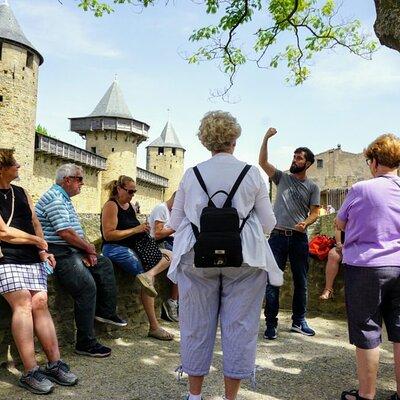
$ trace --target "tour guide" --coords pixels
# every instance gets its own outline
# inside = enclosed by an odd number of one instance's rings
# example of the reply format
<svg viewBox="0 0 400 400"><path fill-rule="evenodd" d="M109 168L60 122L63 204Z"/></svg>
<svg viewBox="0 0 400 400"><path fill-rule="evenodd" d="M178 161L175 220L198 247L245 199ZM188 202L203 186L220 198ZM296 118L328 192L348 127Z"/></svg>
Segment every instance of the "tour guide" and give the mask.
<svg viewBox="0 0 400 400"><path fill-rule="evenodd" d="M270 246L279 267L284 270L288 256L293 277L294 291L292 305L292 324L291 331L310 336L316 335L314 330L309 327L305 319L307 302L308 243L306 230L308 226L315 222L318 217L320 200L320 192L318 186L306 177L306 171L314 162L314 155L307 147L300 147L295 150L292 163L290 167L290 174L280 171L268 162L268 140L277 133L276 129L270 127L264 137L260 150L259 164L277 186L277 193L274 205L274 212L277 220L277 224L271 234L269 241ZM279 288L268 284L266 290L266 303L265 307L266 329L264 336L267 339L276 339L279 307Z"/></svg>

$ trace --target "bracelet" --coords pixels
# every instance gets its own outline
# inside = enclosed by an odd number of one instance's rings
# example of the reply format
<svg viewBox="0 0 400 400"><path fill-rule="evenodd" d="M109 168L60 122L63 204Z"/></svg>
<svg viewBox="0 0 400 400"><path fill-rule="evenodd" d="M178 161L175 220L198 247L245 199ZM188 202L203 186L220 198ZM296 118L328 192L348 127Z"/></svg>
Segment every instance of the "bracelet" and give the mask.
<svg viewBox="0 0 400 400"><path fill-rule="evenodd" d="M45 250L41 250L38 252L39 254L46 253L48 252Z"/></svg>

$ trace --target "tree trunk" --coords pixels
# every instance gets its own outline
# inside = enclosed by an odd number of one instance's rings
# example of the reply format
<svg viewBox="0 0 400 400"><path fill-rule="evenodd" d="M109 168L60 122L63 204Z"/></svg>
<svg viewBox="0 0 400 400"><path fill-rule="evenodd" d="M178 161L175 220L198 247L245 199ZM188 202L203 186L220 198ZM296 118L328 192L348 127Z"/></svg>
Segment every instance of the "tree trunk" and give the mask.
<svg viewBox="0 0 400 400"><path fill-rule="evenodd" d="M376 9L377 17L374 26L375 32L381 44L396 50L400 52L400 0L374 0Z"/></svg>

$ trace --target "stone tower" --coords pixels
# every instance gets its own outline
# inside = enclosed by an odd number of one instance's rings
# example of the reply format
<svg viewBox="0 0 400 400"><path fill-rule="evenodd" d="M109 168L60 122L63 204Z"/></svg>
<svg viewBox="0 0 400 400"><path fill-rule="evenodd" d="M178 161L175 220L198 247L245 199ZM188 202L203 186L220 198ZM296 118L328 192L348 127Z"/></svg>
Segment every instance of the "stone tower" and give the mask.
<svg viewBox="0 0 400 400"><path fill-rule="evenodd" d="M175 190L176 191L182 178L184 170L184 156L185 150L180 143L175 131L170 121L168 121L159 137L147 146L147 156L146 169L169 179L169 185L165 192L165 199L168 200Z"/></svg>
<svg viewBox="0 0 400 400"><path fill-rule="evenodd" d="M22 168L20 173L21 179L20 184L29 190L30 179L33 173L36 113L38 76L38 68L43 62L43 57L27 39L17 21L8 3L0 1L0 148L15 148L15 155Z"/></svg>
<svg viewBox="0 0 400 400"><path fill-rule="evenodd" d="M101 173L100 183L103 189L105 184L122 174L136 178L137 156L137 146L148 137L149 125L143 122L134 119L125 101L121 89L115 80L109 88L92 113L85 117L70 118L70 129L80 134L86 141L86 150L107 158L106 170ZM102 205L107 199L107 193L102 189Z"/></svg>

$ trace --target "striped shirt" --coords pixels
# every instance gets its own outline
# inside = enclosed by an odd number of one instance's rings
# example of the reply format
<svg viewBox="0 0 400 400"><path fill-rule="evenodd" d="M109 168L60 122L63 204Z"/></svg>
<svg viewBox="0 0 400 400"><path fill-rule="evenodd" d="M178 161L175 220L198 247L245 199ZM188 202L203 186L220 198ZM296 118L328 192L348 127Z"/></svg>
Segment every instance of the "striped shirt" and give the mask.
<svg viewBox="0 0 400 400"><path fill-rule="evenodd" d="M69 244L59 236L57 232L66 229L73 229L80 237L84 238L84 233L77 214L69 196L62 187L55 183L48 191L44 193L35 206L35 211L43 229L45 240L50 243L61 244Z"/></svg>

